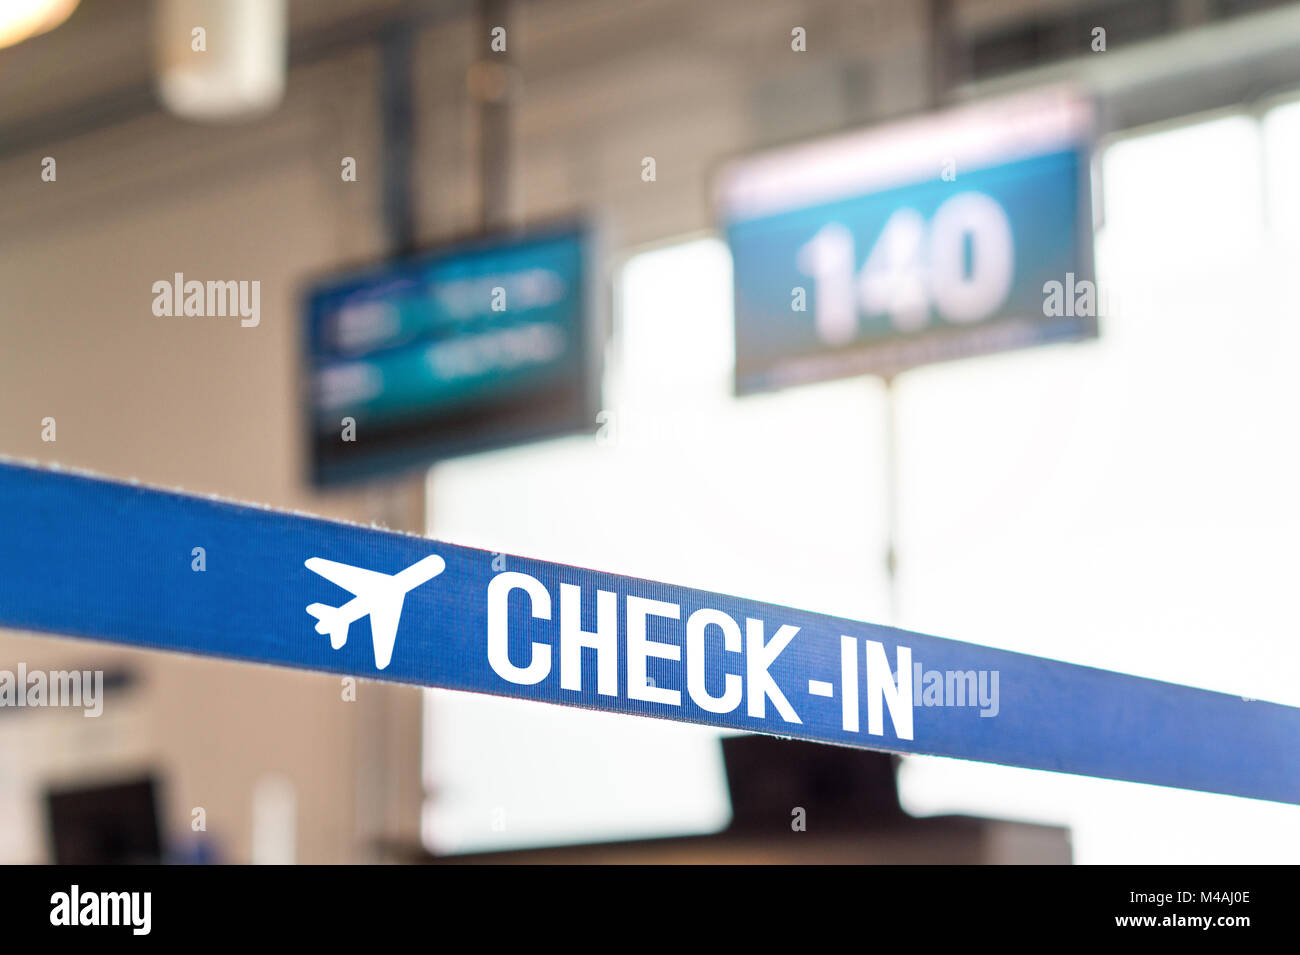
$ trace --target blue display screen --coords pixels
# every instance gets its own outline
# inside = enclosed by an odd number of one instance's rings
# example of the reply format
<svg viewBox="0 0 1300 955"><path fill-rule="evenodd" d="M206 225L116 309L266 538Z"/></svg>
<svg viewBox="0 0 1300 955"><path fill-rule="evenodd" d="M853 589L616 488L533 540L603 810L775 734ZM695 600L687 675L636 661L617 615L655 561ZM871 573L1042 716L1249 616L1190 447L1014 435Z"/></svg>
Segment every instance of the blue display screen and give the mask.
<svg viewBox="0 0 1300 955"><path fill-rule="evenodd" d="M501 238L485 238L399 259L315 283L306 296L306 360L313 477L318 484L371 477L453 456L594 427L598 367L588 292L590 244L583 229L566 227Z"/></svg>
<svg viewBox="0 0 1300 955"><path fill-rule="evenodd" d="M849 138L750 162L721 212L734 261L736 389L744 393L856 374L891 374L920 364L1096 334L1096 314L1072 292L1093 283L1088 137L1054 130L1051 136L1007 135L1007 112L967 112L957 120L925 119L894 135L889 128L869 133L871 140ZM950 127L959 122L969 158L943 159ZM983 127L1007 140L1005 146L987 147ZM881 169L873 183L856 171L863 167ZM891 160L895 144L906 160ZM924 139L914 130L925 122Z"/></svg>

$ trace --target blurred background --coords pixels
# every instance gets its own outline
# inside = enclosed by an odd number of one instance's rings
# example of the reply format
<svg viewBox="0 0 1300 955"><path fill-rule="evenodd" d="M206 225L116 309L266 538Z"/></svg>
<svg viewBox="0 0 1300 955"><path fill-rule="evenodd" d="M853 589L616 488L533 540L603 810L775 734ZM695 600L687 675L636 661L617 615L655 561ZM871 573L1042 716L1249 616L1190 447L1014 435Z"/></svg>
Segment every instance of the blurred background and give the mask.
<svg viewBox="0 0 1300 955"><path fill-rule="evenodd" d="M429 534L449 541L682 584L1298 706L1300 649L1293 605L1300 533L1296 273L1300 228L1300 4L1254 0L713 0L80 0L9 0L0 22L0 454ZM477 859L619 861L1292 862L1300 855L1300 808L1243 799L928 757L895 758L473 696L362 682L351 700L335 678L4 631L0 668L104 670L104 714L0 708L0 861L418 862ZM987 139L1023 131L979 104L1065 87L1089 107L1073 254L1099 287L1095 334L921 366L893 376L829 373L736 393L737 329L755 271L729 185L791 146L868 130L849 164L879 164L929 129L925 179L943 183L954 114ZM426 347L491 323L491 311L392 305L403 294L456 281L526 282L557 223L582 223L567 298L538 300L565 344L534 336L443 354L473 386L433 392L382 365L400 335ZM174 277L260 283L259 321L159 316L153 286ZM374 399L362 414L359 466L338 469L337 410ZM818 173L781 164L786 191L819 189ZM505 353L549 369L509 378ZM791 834L791 807L808 808L808 832Z"/></svg>

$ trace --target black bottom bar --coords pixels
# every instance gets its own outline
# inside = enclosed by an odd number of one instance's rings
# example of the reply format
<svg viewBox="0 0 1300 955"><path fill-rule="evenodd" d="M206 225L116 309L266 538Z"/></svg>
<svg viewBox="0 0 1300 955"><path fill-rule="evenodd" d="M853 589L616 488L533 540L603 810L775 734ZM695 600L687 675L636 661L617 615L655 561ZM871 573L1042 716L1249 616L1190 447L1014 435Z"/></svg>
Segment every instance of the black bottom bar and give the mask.
<svg viewBox="0 0 1300 955"><path fill-rule="evenodd" d="M296 943L407 939L422 946L477 939L495 949L516 938L520 944L616 950L635 937L677 945L691 938L763 939L768 946L786 934L806 949L837 949L850 937L867 945L900 936L918 945L952 940L972 944L1066 938L1171 941L1181 946L1194 937L1223 947L1240 945L1262 931L1276 934L1294 924L1289 872L1283 869L1226 867L990 867L812 868L777 872L764 867L696 868L556 868L461 866L256 868L252 867L9 867L1 873L0 907L7 942L39 936L41 941L159 940L169 944L201 943L206 949L216 940L291 940ZM117 926L53 925L67 914L74 884L82 912L118 910ZM144 897L119 894L148 892L148 934L135 934L143 925ZM101 909L102 893L119 893Z"/></svg>

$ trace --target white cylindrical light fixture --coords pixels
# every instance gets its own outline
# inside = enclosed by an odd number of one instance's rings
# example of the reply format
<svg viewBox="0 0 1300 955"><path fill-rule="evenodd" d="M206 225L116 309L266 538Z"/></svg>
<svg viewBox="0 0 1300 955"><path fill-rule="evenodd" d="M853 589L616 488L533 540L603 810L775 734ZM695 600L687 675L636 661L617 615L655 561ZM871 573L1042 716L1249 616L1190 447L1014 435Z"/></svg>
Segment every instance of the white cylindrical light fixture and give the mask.
<svg viewBox="0 0 1300 955"><path fill-rule="evenodd" d="M287 0L156 0L155 21L156 83L161 100L169 111L183 118L202 121L234 120L258 115L273 109L283 98L287 67Z"/></svg>

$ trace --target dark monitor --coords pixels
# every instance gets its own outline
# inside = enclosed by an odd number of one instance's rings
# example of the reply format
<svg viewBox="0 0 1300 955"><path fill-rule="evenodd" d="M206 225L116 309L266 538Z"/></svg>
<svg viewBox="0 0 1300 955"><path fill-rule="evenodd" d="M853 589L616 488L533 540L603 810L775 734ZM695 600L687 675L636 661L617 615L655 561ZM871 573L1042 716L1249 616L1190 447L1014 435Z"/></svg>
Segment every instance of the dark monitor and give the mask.
<svg viewBox="0 0 1300 955"><path fill-rule="evenodd" d="M733 813L729 833L791 833L791 807L803 807L823 831L859 831L897 826L910 819L900 805L896 781L898 758L892 754L757 735L741 735L722 739Z"/></svg>
<svg viewBox="0 0 1300 955"><path fill-rule="evenodd" d="M45 796L55 864L63 865L154 864L161 862L162 852L157 812L156 785L152 776L138 779L80 788L50 789Z"/></svg>
<svg viewBox="0 0 1300 955"><path fill-rule="evenodd" d="M305 300L305 363L311 476L318 486L379 477L454 456L595 429L602 344L591 296L593 244L586 228L568 225L477 237L325 277L309 286Z"/></svg>

